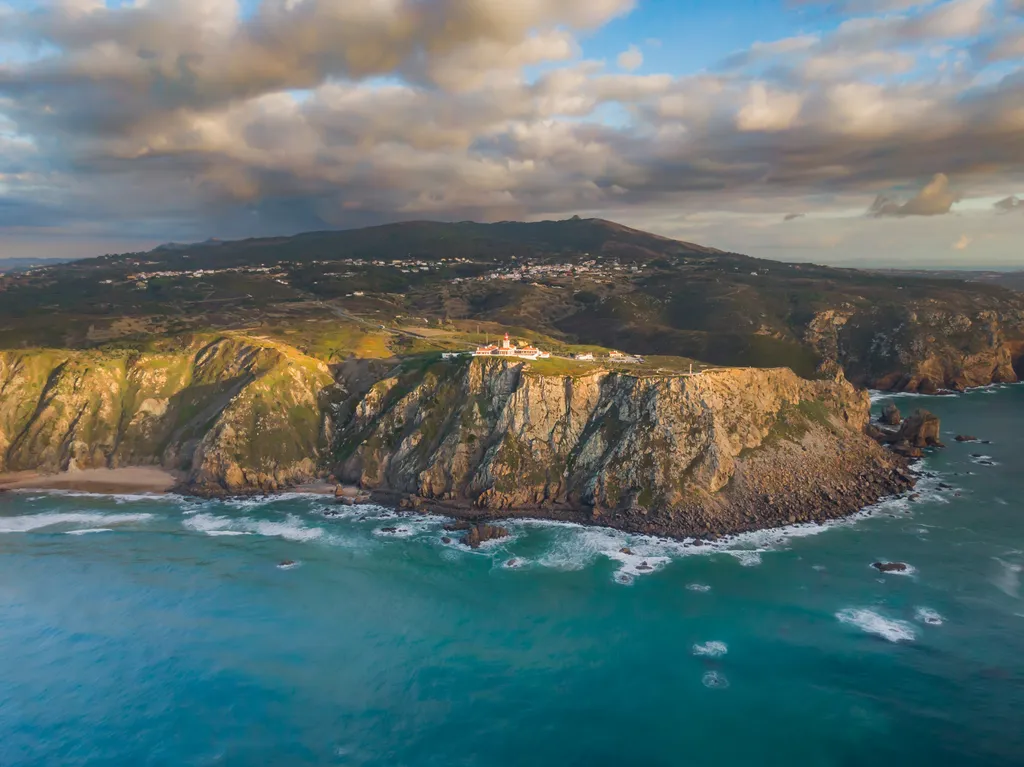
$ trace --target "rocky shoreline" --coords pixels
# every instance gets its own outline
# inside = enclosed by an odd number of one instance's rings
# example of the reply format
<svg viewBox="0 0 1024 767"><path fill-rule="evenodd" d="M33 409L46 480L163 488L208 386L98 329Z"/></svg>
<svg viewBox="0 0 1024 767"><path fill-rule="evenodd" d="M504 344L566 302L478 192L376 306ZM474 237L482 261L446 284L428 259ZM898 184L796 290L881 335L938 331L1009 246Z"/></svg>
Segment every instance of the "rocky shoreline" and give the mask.
<svg viewBox="0 0 1024 767"><path fill-rule="evenodd" d="M884 499L910 492L918 480L908 469L897 469L885 477L866 477L863 485L842 484L825 491L820 499L801 495L759 502L753 498L743 505L736 507L737 514L716 522L684 521L634 510L608 514L589 508L556 503L501 509L480 508L469 503L417 498L414 506L409 499L387 491L371 493L371 502L395 508L401 514L432 514L472 523L499 523L510 520L534 519L616 529L624 532L676 539L692 539L697 544L739 534L784 527L795 524L824 524L854 515ZM707 509L693 509L699 521Z"/></svg>

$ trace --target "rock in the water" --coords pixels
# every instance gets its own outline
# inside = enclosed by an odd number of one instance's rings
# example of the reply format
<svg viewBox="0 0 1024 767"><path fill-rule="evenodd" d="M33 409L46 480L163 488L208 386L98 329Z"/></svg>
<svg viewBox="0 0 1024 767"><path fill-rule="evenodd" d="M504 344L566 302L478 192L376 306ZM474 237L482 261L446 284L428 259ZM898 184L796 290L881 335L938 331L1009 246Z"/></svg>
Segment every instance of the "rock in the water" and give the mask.
<svg viewBox="0 0 1024 767"><path fill-rule="evenodd" d="M897 442L906 440L910 445L918 448L933 447L939 447L943 446L940 440L940 421L938 417L924 409L918 409L910 416L904 420L897 435Z"/></svg>
<svg viewBox="0 0 1024 767"><path fill-rule="evenodd" d="M470 528L462 540L464 544L474 549L478 548L485 542L509 536L508 530L506 528L484 524L479 524Z"/></svg>
<svg viewBox="0 0 1024 767"><path fill-rule="evenodd" d="M968 435L958 435L955 437L955 441L960 442L977 442L979 441L977 437Z"/></svg>
<svg viewBox="0 0 1024 767"><path fill-rule="evenodd" d="M512 558L505 563L505 566L509 568L516 568L519 564L519 560L515 558Z"/></svg>
<svg viewBox="0 0 1024 767"><path fill-rule="evenodd" d="M397 532L398 527L384 527L379 531L382 533L389 534L393 534Z"/></svg>
<svg viewBox="0 0 1024 767"><path fill-rule="evenodd" d="M879 419L881 423L893 426L899 426L901 422L901 416L898 407L893 403L888 403L883 409Z"/></svg>
<svg viewBox="0 0 1024 767"><path fill-rule="evenodd" d="M444 525L444 530L451 532L468 530L474 525L467 521L458 521Z"/></svg>
<svg viewBox="0 0 1024 767"><path fill-rule="evenodd" d="M448 536L444 536L441 538L441 542L446 545L451 543L452 539Z"/></svg>
<svg viewBox="0 0 1024 767"><path fill-rule="evenodd" d="M910 444L907 440L902 440L892 445L891 449L895 452L908 458L920 458L924 455L922 449Z"/></svg>
<svg viewBox="0 0 1024 767"><path fill-rule="evenodd" d="M875 562L871 564L873 567L881 572L904 572L909 568L905 563L897 562Z"/></svg>
<svg viewBox="0 0 1024 767"><path fill-rule="evenodd" d="M635 568L639 571L648 571L653 569L645 559Z"/></svg>
<svg viewBox="0 0 1024 767"><path fill-rule="evenodd" d="M622 547L620 550L620 553L628 555L632 555L633 552L632 552L630 548L626 547Z"/></svg>

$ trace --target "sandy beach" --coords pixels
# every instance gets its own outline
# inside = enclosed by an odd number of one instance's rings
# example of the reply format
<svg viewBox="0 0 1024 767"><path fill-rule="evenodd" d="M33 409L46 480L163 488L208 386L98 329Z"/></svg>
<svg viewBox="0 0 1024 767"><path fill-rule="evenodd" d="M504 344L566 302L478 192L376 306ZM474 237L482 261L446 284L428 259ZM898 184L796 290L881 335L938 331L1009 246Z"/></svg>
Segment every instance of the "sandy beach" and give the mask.
<svg viewBox="0 0 1024 767"><path fill-rule="evenodd" d="M125 467L114 469L91 469L53 474L45 474L29 471L0 474L0 490L64 490L110 494L117 493L167 493L182 479L181 475L156 467Z"/></svg>

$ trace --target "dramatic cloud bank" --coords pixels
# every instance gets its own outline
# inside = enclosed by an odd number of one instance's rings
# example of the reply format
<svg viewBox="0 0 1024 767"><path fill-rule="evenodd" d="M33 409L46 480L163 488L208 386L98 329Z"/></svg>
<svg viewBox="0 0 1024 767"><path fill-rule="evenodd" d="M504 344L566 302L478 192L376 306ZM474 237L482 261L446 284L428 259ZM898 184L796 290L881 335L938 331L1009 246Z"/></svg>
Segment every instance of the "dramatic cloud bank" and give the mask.
<svg viewBox="0 0 1024 767"><path fill-rule="evenodd" d="M826 32L756 43L696 73L647 72L643 45L622 46L606 61L587 57L580 37L643 9L643 0L265 0L245 11L236 0L148 0L107 6L97 0L60 0L33 10L0 9L0 226L8 242L47 243L70 237L80 246L122 235L139 241L280 233L414 218L491 219L602 215L669 234L769 255L856 258L856 248L878 252L879 218L902 219L885 228L888 238L921 238L924 226L935 227L935 243L955 237L941 220L973 216L970 199L985 199L986 216L1009 228L1006 197L1024 187L1024 8L1018 0L947 0L938 3L852 2L825 12L843 16Z"/></svg>

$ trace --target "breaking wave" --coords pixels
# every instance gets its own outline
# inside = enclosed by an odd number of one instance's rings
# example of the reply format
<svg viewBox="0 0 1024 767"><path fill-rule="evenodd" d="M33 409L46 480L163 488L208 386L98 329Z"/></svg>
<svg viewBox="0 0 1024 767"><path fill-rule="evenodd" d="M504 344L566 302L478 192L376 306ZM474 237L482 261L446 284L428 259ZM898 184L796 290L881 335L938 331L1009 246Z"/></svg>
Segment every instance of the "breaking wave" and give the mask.
<svg viewBox="0 0 1024 767"><path fill-rule="evenodd" d="M871 610L860 608L847 608L836 613L836 618L842 623L852 625L867 633L878 636L894 643L905 641L912 641L917 637L912 625L904 621L887 618Z"/></svg>
<svg viewBox="0 0 1024 767"><path fill-rule="evenodd" d="M716 657L720 657L728 653L727 645L723 642L717 641L709 641L702 644L694 644L692 648L693 654L697 656Z"/></svg>
<svg viewBox="0 0 1024 767"><path fill-rule="evenodd" d="M154 515L147 513L125 514L108 514L93 512L44 512L44 513L5 517L0 517L0 533L27 532L61 525L72 524L78 529L85 529L83 525L93 529L103 526L141 522L151 519Z"/></svg>

